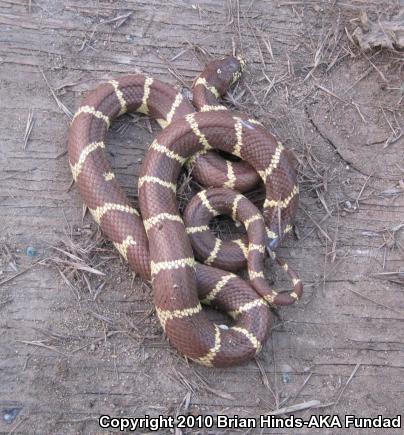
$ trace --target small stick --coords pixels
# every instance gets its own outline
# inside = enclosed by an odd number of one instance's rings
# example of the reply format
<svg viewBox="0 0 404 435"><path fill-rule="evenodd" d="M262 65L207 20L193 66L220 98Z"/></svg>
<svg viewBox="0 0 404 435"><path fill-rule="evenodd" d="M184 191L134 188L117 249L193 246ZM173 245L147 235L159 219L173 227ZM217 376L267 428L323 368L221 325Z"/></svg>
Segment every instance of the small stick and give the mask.
<svg viewBox="0 0 404 435"><path fill-rule="evenodd" d="M392 276L396 275L401 276L399 275L404 275L404 272L398 271L396 272L381 272L372 274L370 275L374 277L381 276Z"/></svg>
<svg viewBox="0 0 404 435"><path fill-rule="evenodd" d="M392 311L403 316L404 312L397 310L391 307L384 304L378 302L354 290L350 289L348 289L352 292L356 294L364 299L369 301L379 306L383 307Z"/></svg>
<svg viewBox="0 0 404 435"><path fill-rule="evenodd" d="M332 240L328 235L321 227L311 216L304 208L303 210L304 212L309 218L317 228L318 228L321 233L328 241L332 243Z"/></svg>
<svg viewBox="0 0 404 435"><path fill-rule="evenodd" d="M332 404L338 404L345 390L353 378L359 368L361 364L362 363L357 363L349 378L344 386L341 390L338 396L336 401Z"/></svg>
<svg viewBox="0 0 404 435"><path fill-rule="evenodd" d="M42 69L42 68L39 67L39 69L48 87L52 94L52 95L56 102L59 108L71 119L73 118L73 114L72 113L59 99L56 95L44 73Z"/></svg>
<svg viewBox="0 0 404 435"><path fill-rule="evenodd" d="M346 104L349 104L349 102L343 99L337 95L333 92L322 86L323 85L316 84L315 86L321 90L336 98L337 99Z"/></svg>
<svg viewBox="0 0 404 435"><path fill-rule="evenodd" d="M354 106L362 120L366 125L367 123L367 122L365 118L359 108L359 106L356 102L352 101L351 104Z"/></svg>
<svg viewBox="0 0 404 435"><path fill-rule="evenodd" d="M80 301L81 299L79 291L76 288L68 279L62 271L58 268L58 270L62 278L68 287L69 288L73 291L75 295L77 300Z"/></svg>
<svg viewBox="0 0 404 435"><path fill-rule="evenodd" d="M133 11L126 14L118 16L117 17L101 21L100 24L107 24L121 20L122 20L121 22L116 24L115 27L115 28L119 28L133 13Z"/></svg>
<svg viewBox="0 0 404 435"><path fill-rule="evenodd" d="M362 187L355 201L358 209L359 209L359 201L367 184L369 180L372 175L373 174L370 174L365 181L365 182Z"/></svg>
<svg viewBox="0 0 404 435"><path fill-rule="evenodd" d="M304 381L303 383L293 398L293 402L298 397L303 390L305 386L306 386L308 382L311 378L313 374L313 372L310 372L310 373Z"/></svg>
<svg viewBox="0 0 404 435"><path fill-rule="evenodd" d="M338 236L339 228L340 216L339 211L339 207L337 207L337 212L338 210L337 217L337 226L336 228L331 254L332 252L331 263L335 263L334 262L336 258L336 247Z"/></svg>
<svg viewBox="0 0 404 435"><path fill-rule="evenodd" d="M273 61L274 59L274 57L272 47L269 38L265 40L263 35L261 35L261 38L266 48L272 59Z"/></svg>
<svg viewBox="0 0 404 435"><path fill-rule="evenodd" d="M24 136L24 144L23 148L24 150L26 149L29 138L30 135L33 127L34 122L33 121L33 112L31 108L28 113L27 123L26 124L26 128Z"/></svg>
<svg viewBox="0 0 404 435"><path fill-rule="evenodd" d="M25 273L30 270L36 265L46 261L47 259L43 259L37 261L27 268L4 280L0 282L0 286L4 284L9 282L19 276Z"/></svg>
<svg viewBox="0 0 404 435"><path fill-rule="evenodd" d="M17 340L15 341L26 344L40 347L53 351L62 355L66 357L69 357L69 355L64 353L65 352L60 351L55 348L44 344L40 342L35 341Z"/></svg>
<svg viewBox="0 0 404 435"><path fill-rule="evenodd" d="M262 366L261 362L256 358L255 357L255 361L260 371L262 379L264 386L271 392L276 402L276 398L275 394L270 385L268 377Z"/></svg>

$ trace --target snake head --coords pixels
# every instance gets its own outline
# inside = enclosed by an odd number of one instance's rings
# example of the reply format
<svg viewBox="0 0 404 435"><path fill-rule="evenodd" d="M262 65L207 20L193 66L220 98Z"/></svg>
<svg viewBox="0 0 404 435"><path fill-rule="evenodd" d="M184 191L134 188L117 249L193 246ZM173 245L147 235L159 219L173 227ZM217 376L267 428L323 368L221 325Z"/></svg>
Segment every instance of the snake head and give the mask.
<svg viewBox="0 0 404 435"><path fill-rule="evenodd" d="M220 95L223 95L228 89L232 85L240 78L246 64L245 60L238 56L229 56L222 59L213 61L209 63L204 71L203 76L207 81L208 83L216 88Z"/></svg>

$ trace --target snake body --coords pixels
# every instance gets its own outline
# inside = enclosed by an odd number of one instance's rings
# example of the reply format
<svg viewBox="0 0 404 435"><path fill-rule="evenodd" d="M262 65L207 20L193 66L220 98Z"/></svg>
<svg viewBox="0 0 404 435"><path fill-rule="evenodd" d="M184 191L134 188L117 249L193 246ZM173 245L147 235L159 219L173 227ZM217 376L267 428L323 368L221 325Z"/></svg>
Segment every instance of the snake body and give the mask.
<svg viewBox="0 0 404 435"><path fill-rule="evenodd" d="M199 363L210 366L228 366L238 364L254 356L261 348L268 336L271 323L269 304L287 304L299 299L302 290L299 279L294 278L294 291L288 295L269 289L263 277L263 259L267 243L277 244L290 227L298 205L298 191L295 171L283 146L257 122L242 114L225 110L216 100L241 75L242 63L235 56L211 62L194 84L194 104L199 108L199 112L173 87L144 75L125 76L101 85L87 95L74 117L69 133L68 145L69 159L73 177L88 208L106 235L141 278L152 279L157 314L170 341L182 354ZM239 187L244 190L258 181L257 174L265 182L266 194L263 216L243 197L227 189L203 191L198 197L211 215L228 212L243 222L248 231L249 243L247 250L239 244L243 265L247 258L250 281L256 290L233 273L196 262L187 232L176 203L176 183L182 166L191 160L195 171L212 186ZM144 113L156 119L164 129L152 143L143 162L138 186L141 214L133 207L117 182L104 152L106 133L113 119L128 111ZM214 305L234 318L234 326L218 325L208 319L200 301ZM207 259L207 264L216 265L221 253L226 258L226 251L216 241ZM243 161L230 163L212 152L214 148L234 155ZM219 179L225 167L227 180ZM194 225L188 234L200 232ZM239 174L250 174L240 181Z"/></svg>

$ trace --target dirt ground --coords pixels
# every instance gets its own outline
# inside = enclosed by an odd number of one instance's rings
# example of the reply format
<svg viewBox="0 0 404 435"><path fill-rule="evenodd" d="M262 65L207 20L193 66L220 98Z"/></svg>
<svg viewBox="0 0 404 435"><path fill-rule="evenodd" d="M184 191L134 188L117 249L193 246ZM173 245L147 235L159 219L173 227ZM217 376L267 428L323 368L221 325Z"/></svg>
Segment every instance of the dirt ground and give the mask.
<svg viewBox="0 0 404 435"><path fill-rule="evenodd" d="M363 10L371 21L388 20L400 10L400 1L333 0L325 1L205 0L201 1L161 0L0 0L0 433L101 433L97 420L102 413L113 416L237 414L250 417L309 402L312 406L295 413L299 418L325 414L392 417L404 411L404 215L403 52L387 49L361 50L353 36ZM209 58L230 54L234 48L248 60L248 68L241 81L225 100L260 120L296 153L302 197L294 234L279 251L299 273L305 285L305 296L297 306L278 310L270 340L256 360L232 369L209 369L187 362L167 343L154 311L150 286L135 278L84 210L77 190L72 184L65 150L70 112L74 112L85 92L100 82L121 74L140 71L187 88ZM159 127L144 117L130 116L116 122L109 135L108 154L122 184L136 204L136 186L139 163ZM249 433L337 433L332 430L285 430L265 429ZM268 273L282 289L289 287L285 276L269 267ZM210 433L247 433L243 430L217 430ZM338 433L365 433L352 428Z"/></svg>

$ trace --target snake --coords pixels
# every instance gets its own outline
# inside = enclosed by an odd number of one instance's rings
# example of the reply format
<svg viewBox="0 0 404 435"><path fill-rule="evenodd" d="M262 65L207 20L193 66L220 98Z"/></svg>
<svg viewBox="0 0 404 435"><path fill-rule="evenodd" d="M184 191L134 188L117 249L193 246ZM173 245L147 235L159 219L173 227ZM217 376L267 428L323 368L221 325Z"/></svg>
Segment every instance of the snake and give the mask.
<svg viewBox="0 0 404 435"><path fill-rule="evenodd" d="M116 78L100 85L86 95L74 116L69 130L68 143L69 163L73 178L88 209L107 237L139 276L152 282L154 301L158 318L171 344L186 357L204 366L227 367L242 363L254 357L262 348L268 338L272 322L271 307L275 305L287 305L300 299L303 291L301 281L282 259L276 257L274 249L290 230L298 205L298 188L296 172L287 149L262 124L245 114L229 110L217 100L239 79L245 63L240 57L229 56L223 59L211 61L193 84L193 105L175 87L144 74L132 74ZM105 152L105 139L112 120L128 112L139 112L154 118L163 129L151 144L142 163L138 184L140 213L131 203L117 181ZM233 242L233 256L229 255L229 246L211 233L208 224L210 219L220 214L227 214L243 223L247 231L247 238ZM186 164L192 168L192 175L209 188L200 192L186 209L184 220L179 214L176 196L177 182L181 169ZM278 293L268 285L263 273L263 265L266 249L292 278L294 291ZM260 180L265 184L266 195L262 214L243 194ZM228 314L233 320L230 326L212 321L200 303L211 305ZM249 283L231 271L248 264ZM197 248L201 236L206 238L209 252ZM239 161L231 161L218 154L217 150L237 157ZM196 261L192 244L198 258L205 262ZM224 257L228 265L220 264Z"/></svg>

